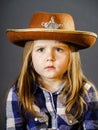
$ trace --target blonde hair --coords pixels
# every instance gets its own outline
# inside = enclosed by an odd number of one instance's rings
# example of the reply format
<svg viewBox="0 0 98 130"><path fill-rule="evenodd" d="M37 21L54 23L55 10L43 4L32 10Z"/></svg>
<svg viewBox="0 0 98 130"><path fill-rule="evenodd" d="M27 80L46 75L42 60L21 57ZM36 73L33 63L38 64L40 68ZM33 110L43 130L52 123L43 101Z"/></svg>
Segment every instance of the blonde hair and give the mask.
<svg viewBox="0 0 98 130"><path fill-rule="evenodd" d="M82 94L84 93L87 94L87 92L84 86L85 83L88 82L90 83L83 73L83 72L81 68L81 64L79 52L77 51L76 47L69 45L70 51L70 61L67 72L66 73L66 78L67 84L62 93L63 98L64 96L64 101L62 102L66 107L66 114L67 114L71 113L73 106L77 104L77 105L74 116L75 117L77 118L81 116L85 107L87 108L87 105L84 99ZM18 89L18 94L20 103L22 104L24 109L25 109L29 112L34 116L39 116L34 107L33 107L36 101L36 100L33 94L32 95L32 90L35 86L36 88L37 78L38 76L33 67L32 63L32 59L31 55L33 46L33 41L32 41L27 45L27 42L26 44L27 48L30 48L26 50L24 55L25 55L23 59L23 63L20 74L19 76L17 85Z"/></svg>
<svg viewBox="0 0 98 130"><path fill-rule="evenodd" d="M87 78L85 77L81 68L81 62L79 52L76 50L78 49L73 46L69 46L70 48L70 61L67 72L67 85L64 91L63 92L63 96L66 95L65 101L64 102L66 103L64 103L66 106L66 112L67 114L71 113L72 108L77 104L77 108L76 108L74 116L78 118L79 117L80 117L83 112L85 106L87 109L87 106L85 100L83 99L83 95L81 94L86 93L87 93L85 88L84 86L86 82L88 82Z"/></svg>
<svg viewBox="0 0 98 130"><path fill-rule="evenodd" d="M34 75L36 75L32 66L32 60L31 55L33 44L33 43L34 42L31 41L27 42L24 48L23 57L23 62L20 74L18 80L17 84L18 90L18 94L20 103L23 107L25 109L31 113L32 115L37 116L38 116L38 115L34 109L33 107L35 100L33 95L32 94L32 87L36 86L35 85L36 80L36 76Z"/></svg>

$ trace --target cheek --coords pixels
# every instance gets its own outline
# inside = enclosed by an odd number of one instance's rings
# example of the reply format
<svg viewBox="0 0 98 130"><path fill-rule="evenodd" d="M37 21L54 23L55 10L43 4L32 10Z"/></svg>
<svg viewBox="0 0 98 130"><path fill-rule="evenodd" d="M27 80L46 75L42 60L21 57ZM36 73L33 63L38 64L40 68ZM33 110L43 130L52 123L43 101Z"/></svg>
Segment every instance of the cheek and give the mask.
<svg viewBox="0 0 98 130"><path fill-rule="evenodd" d="M36 72L38 73L43 70L41 70L42 66L41 68L42 63L42 59L41 61L40 58L36 55L32 55L32 60L33 66Z"/></svg>
<svg viewBox="0 0 98 130"><path fill-rule="evenodd" d="M62 56L61 61L60 60L61 66L60 67L65 70L67 70L69 64L70 58L69 53L68 53L64 56Z"/></svg>
<svg viewBox="0 0 98 130"><path fill-rule="evenodd" d="M67 66L69 63L70 59L69 52L66 56L65 62Z"/></svg>
<svg viewBox="0 0 98 130"><path fill-rule="evenodd" d="M70 61L70 56L69 51L66 55L66 60L65 63L67 69Z"/></svg>
<svg viewBox="0 0 98 130"><path fill-rule="evenodd" d="M37 60L37 56L32 54L32 62L35 69L38 65L36 64L38 64Z"/></svg>

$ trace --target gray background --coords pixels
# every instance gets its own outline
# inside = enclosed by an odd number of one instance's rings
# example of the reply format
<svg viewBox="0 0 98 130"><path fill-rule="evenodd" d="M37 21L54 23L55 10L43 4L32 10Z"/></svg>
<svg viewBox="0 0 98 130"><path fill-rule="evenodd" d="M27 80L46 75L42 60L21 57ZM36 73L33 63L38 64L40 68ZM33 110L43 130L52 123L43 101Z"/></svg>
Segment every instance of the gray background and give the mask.
<svg viewBox="0 0 98 130"><path fill-rule="evenodd" d="M66 12L72 14L74 18L76 26L76 29L80 30L84 30L93 31L98 34L98 14L97 16L98 8L98 0L0 0L0 130L4 130L5 126L5 105L6 97L8 90L11 86L11 85L16 78L20 69L21 65L22 55L23 49L14 45L9 42L6 36L5 32L6 28L27 28L31 17L34 12L39 11L58 12ZM98 74L98 68L97 70L98 64L98 39L96 43L92 48L91 48L80 51L81 56L82 66L84 70L84 72L93 83L98 87L98 78L97 80Z"/></svg>

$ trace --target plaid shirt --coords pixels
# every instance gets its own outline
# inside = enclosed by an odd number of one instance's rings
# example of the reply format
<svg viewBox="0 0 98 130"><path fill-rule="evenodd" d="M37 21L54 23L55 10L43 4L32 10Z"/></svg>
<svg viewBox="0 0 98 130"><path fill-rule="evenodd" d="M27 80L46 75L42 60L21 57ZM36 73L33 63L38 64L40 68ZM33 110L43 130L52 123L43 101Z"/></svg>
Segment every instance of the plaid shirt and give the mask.
<svg viewBox="0 0 98 130"><path fill-rule="evenodd" d="M45 89L44 89L38 85L34 91L32 92L37 100L37 106L34 106L36 110L37 111L42 113L43 114L43 118L38 118L34 117L29 113L23 109L20 109L18 98L16 91L16 87L14 86L10 89L7 100L6 113L7 120L6 121L6 129L9 130L51 130L49 129L54 130L98 130L98 97L96 97L94 89L88 84L86 84L85 87L87 88L88 92L88 96L84 96L88 106L88 110L83 112L82 116L78 119L75 119L72 114L66 115L65 112L65 106L62 105L60 98L60 94L63 89L65 85L64 85L57 91L53 93L51 93ZM72 109L75 110L75 108Z"/></svg>

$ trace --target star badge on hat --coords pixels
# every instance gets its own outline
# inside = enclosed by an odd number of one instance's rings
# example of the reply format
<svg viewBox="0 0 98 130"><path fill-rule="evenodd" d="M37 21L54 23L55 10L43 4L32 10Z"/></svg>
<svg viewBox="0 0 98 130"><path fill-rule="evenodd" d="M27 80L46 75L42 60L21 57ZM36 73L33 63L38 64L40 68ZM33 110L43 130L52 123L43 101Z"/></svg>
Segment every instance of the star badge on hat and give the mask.
<svg viewBox="0 0 98 130"><path fill-rule="evenodd" d="M57 29L62 26L63 26L63 24L59 24L55 23L54 18L53 16L52 16L49 22L42 22L41 25L48 29Z"/></svg>

